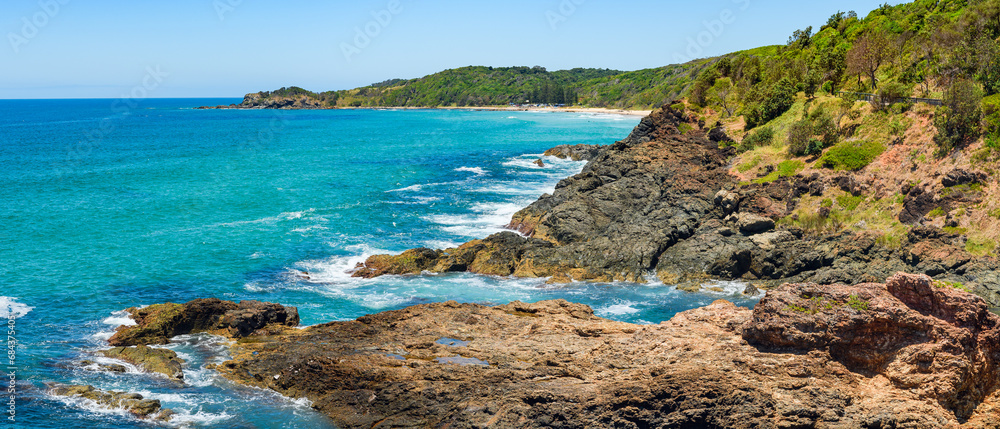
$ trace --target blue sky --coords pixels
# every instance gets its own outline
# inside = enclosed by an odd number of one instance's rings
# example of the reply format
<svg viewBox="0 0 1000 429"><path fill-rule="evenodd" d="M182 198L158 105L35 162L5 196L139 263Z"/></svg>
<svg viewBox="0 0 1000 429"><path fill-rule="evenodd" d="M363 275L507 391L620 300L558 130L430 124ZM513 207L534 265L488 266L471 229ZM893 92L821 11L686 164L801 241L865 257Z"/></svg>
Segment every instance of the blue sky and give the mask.
<svg viewBox="0 0 1000 429"><path fill-rule="evenodd" d="M294 85L317 91L352 88L391 78L415 78L445 69L471 65L508 66L542 66L552 70L577 67L591 67L633 70L667 65L690 56L711 56L763 45L782 44L795 29L811 25L818 29L834 11L856 10L862 18L882 0L806 1L721 0L700 2L665 0L507 0L503 1L435 0L276 1L256 0L4 0L0 6L0 31L5 36L0 51L0 98L118 98L142 86L148 97L241 97L246 93Z"/></svg>

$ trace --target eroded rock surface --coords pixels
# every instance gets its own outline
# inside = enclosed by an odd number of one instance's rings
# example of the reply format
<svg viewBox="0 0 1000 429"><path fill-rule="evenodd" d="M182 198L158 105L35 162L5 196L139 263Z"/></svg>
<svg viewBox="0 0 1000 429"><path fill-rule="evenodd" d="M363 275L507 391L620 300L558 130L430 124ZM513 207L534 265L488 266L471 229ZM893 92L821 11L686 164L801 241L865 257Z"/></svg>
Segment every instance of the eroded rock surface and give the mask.
<svg viewBox="0 0 1000 429"><path fill-rule="evenodd" d="M182 367L184 360L178 357L176 353L171 350L156 348L141 345L133 347L117 347L100 352L105 356L110 358L119 359L133 364L147 371L164 375L170 379L177 381L183 380L183 376Z"/></svg>
<svg viewBox="0 0 1000 429"><path fill-rule="evenodd" d="M122 409L141 419L147 419L168 422L175 413L169 409L163 408L159 400L144 399L141 394L116 391L104 391L88 385L78 385L50 384L48 392L53 395L74 398L74 397L86 399L94 402L103 407L111 409Z"/></svg>
<svg viewBox="0 0 1000 429"><path fill-rule="evenodd" d="M197 299L184 304L165 303L141 308L131 308L127 309L137 324L133 326L120 326L109 340L110 345L120 347L142 345L167 344L170 338L179 335L207 332L235 338L244 337L268 328L295 327L299 322L297 308L250 300L237 303L213 299Z"/></svg>
<svg viewBox="0 0 1000 429"><path fill-rule="evenodd" d="M838 285L788 284L771 291L752 311L720 300L707 307L684 312L659 325L634 325L597 318L588 306L557 301L489 307L451 302L417 306L240 343L233 359L218 368L235 381L276 390L291 397L305 396L343 428L396 427L686 427L765 428L811 427L876 428L998 427L1000 420L996 410L1000 321L981 298L924 276L896 275L883 284Z"/></svg>

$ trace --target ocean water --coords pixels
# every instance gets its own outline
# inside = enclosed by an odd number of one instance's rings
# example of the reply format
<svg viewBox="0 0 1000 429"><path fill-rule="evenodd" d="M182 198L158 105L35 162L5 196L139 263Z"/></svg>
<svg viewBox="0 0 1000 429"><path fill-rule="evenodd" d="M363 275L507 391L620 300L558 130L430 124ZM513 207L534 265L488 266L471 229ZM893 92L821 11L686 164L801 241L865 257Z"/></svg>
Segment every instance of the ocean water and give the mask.
<svg viewBox="0 0 1000 429"><path fill-rule="evenodd" d="M371 254L401 251L420 246L444 248L500 231L513 213L582 168L584 163L545 158L544 169L532 164L547 149L558 144L610 144L625 137L638 122L638 117L567 113L444 111L275 111L195 110L193 106L227 104L238 100L174 99L123 103L112 100L0 101L0 314L11 328L15 365L1 365L16 378L15 427L154 427L113 409L103 409L85 401L53 398L45 393L45 382L91 384L100 388L138 392L178 412L173 427L271 428L330 427L330 421L310 409L308 401L231 384L201 366L226 360L226 342L204 335L177 337L171 347L187 360L185 384L177 385L134 369L118 375L78 365L103 347L115 326L129 322L123 308L211 296L231 300L254 299L298 306L304 325L341 320L422 303L450 300L492 304L562 298L591 305L599 316L636 323L658 323L681 311L724 298L749 307L756 299L740 296L741 283L720 283L724 292L689 294L662 283L545 285L544 279L512 279L460 274L352 279L346 272Z"/></svg>

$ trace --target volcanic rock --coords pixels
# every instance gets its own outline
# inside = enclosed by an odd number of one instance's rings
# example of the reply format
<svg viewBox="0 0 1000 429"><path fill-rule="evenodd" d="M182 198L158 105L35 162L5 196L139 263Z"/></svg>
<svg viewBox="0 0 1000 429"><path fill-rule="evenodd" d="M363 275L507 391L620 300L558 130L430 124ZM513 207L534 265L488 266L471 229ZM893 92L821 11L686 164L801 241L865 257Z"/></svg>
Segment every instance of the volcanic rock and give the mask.
<svg viewBox="0 0 1000 429"><path fill-rule="evenodd" d="M292 397L307 397L342 428L397 427L716 427L720 428L855 427L935 428L942 427L998 427L1000 414L996 413L1000 350L1000 321L979 297L924 276L898 274L883 284L838 285L788 284L771 291L752 311L724 301L682 313L659 325L635 325L596 318L589 307L560 300L489 307L451 302L423 305L313 327L239 344L235 359L218 367L227 377L239 382L272 389Z"/></svg>
<svg viewBox="0 0 1000 429"><path fill-rule="evenodd" d="M136 326L120 326L109 340L110 345L120 347L137 345L168 344L170 338L179 335L206 332L237 338L247 336L261 330L297 326L299 322L297 308L256 301L243 301L238 303L213 299L197 299L184 304L165 303L142 308L132 308L126 309L136 322Z"/></svg>

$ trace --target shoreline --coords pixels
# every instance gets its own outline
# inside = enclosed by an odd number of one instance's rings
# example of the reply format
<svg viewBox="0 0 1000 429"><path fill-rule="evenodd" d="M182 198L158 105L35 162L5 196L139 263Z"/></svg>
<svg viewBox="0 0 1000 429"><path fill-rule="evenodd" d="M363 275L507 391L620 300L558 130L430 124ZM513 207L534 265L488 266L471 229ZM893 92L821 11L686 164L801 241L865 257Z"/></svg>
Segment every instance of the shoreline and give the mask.
<svg viewBox="0 0 1000 429"><path fill-rule="evenodd" d="M529 107L507 106L485 106L481 107L465 106L457 106L453 107L386 107L350 108L337 108L345 110L446 110L489 111L508 111L513 112L517 111L540 112L563 113L583 113L606 114L645 117L652 113L652 110L639 110L583 107Z"/></svg>
<svg viewBox="0 0 1000 429"><path fill-rule="evenodd" d="M510 106L461 106L427 107L399 106L346 107L320 108L307 107L303 108L285 108L271 109L260 107L244 107L240 105L233 106L206 106L194 107L195 110L391 110L440 110L473 111L534 112L565 113L586 113L644 117L650 115L654 110L641 110L606 108L580 107L532 107Z"/></svg>

